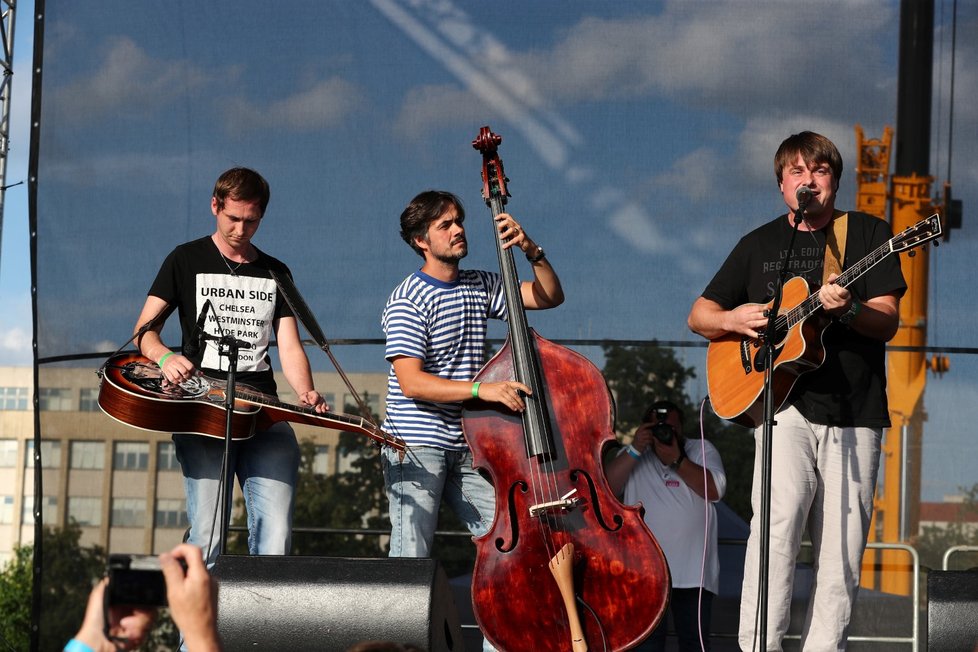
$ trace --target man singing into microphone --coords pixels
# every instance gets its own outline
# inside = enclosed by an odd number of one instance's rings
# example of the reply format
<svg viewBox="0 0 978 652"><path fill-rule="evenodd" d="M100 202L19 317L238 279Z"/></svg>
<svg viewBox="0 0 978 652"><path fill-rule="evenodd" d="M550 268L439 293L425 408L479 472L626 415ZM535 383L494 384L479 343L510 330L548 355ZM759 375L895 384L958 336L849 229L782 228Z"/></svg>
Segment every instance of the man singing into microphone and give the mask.
<svg viewBox="0 0 978 652"><path fill-rule="evenodd" d="M789 275L805 277L831 321L824 333L826 359L818 369L801 375L776 416L772 445L772 480L767 650L779 650L789 622L795 561L806 525L813 543L815 576L802 633L802 650L845 650L849 620L859 582L860 566L870 523L883 428L890 426L885 391L884 344L897 333L899 300L906 288L897 257L888 257L845 288L832 283L841 271L892 238L887 222L864 213L835 211L835 200L844 164L835 145L823 136L806 131L786 138L774 157L774 172L788 212L741 238L701 296L694 303L687 322L693 331L711 340L732 332L756 339L767 327L764 304L772 299L800 201L805 209L790 256ZM741 604L739 645L749 651L755 643L758 586L762 429L755 430L756 448L752 503L754 513L748 545Z"/></svg>
<svg viewBox="0 0 978 652"><path fill-rule="evenodd" d="M216 182L210 204L217 226L213 234L178 246L165 259L151 287L137 324L137 331L152 324L136 341L141 353L158 364L166 381L177 385L194 377L199 369L212 378L227 378L228 358L220 355L218 339L223 336L240 343L236 380L271 396L277 393L268 351L273 332L276 338L284 375L303 405L313 406L319 413L328 410L324 400L314 388L310 366L300 340L297 323L270 274L288 275L286 265L255 247L251 241L262 220L271 194L267 182L256 171L235 167L223 173ZM293 506L300 451L292 427L283 421L247 440L232 443L228 465L240 482L248 515L250 554L288 554L290 547ZM178 433L173 435L176 456L182 466L190 527L189 542L203 549L208 566L213 564L220 549L219 493L225 442L218 438ZM167 347L159 337L165 320L177 308L182 332L184 355ZM233 483L225 488L227 501L231 499Z"/></svg>

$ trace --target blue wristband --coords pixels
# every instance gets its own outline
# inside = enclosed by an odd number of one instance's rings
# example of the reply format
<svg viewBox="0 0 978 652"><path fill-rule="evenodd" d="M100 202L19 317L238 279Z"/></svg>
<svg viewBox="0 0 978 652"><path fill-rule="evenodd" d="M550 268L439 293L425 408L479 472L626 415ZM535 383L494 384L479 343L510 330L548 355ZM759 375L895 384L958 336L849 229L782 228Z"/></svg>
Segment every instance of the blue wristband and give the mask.
<svg viewBox="0 0 978 652"><path fill-rule="evenodd" d="M628 454L635 459L639 459L641 457L641 453L631 444L629 444L624 448Z"/></svg>
<svg viewBox="0 0 978 652"><path fill-rule="evenodd" d="M94 652L94 650L83 642L73 638L63 647L63 652Z"/></svg>

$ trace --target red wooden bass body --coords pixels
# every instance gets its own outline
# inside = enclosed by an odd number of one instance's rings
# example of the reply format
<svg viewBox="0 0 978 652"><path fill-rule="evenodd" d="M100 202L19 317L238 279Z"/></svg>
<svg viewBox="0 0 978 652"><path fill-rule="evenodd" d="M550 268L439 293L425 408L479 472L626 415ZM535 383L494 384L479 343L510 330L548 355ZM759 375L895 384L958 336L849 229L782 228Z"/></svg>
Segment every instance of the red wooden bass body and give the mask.
<svg viewBox="0 0 978 652"><path fill-rule="evenodd" d="M503 251L497 242L507 299L510 335L503 347L476 376L478 382L516 380L530 386L534 393L524 398L528 409L520 415L478 400L466 403L462 425L476 465L490 475L496 491L495 520L489 532L475 540L477 551L472 588L473 611L485 636L498 650L543 652L625 650L639 644L657 625L667 604L670 581L666 560L637 507L624 506L611 492L602 468L602 450L614 439L612 398L601 372L582 355L542 338L527 326L511 251ZM484 126L473 145L483 153L484 194L495 218L504 209L505 177L495 148L501 139Z"/></svg>

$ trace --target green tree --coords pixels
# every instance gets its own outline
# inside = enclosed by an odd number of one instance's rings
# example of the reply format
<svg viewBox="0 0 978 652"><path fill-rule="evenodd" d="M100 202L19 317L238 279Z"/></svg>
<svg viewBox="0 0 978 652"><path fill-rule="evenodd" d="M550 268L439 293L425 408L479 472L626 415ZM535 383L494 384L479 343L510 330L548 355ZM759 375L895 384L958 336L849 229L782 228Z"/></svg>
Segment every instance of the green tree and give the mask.
<svg viewBox="0 0 978 652"><path fill-rule="evenodd" d="M0 648L12 650L28 650L30 643L32 577L32 566L33 546L17 546L14 551L14 557L0 571Z"/></svg>
<svg viewBox="0 0 978 652"><path fill-rule="evenodd" d="M64 644L73 636L82 620L93 582L104 574L106 556L101 547L82 548L79 543L81 535L80 527L73 522L62 529L44 526L42 544L42 574L40 632L39 644L41 650L61 650ZM15 650L29 650L32 598L34 545L16 547L14 557L0 573L0 636Z"/></svg>
<svg viewBox="0 0 978 652"><path fill-rule="evenodd" d="M380 451L370 438L358 433L341 432L335 452L338 460L345 460L349 469L326 475L314 472L315 444L307 440L300 443L301 455L293 528L314 527L378 530L389 529ZM293 554L362 557L386 556L386 551L375 534L296 534L293 538ZM348 403L342 410L349 414L359 414L359 407ZM379 415L370 414L375 423L379 422ZM364 402L369 404L369 395L364 393Z"/></svg>
<svg viewBox="0 0 978 652"><path fill-rule="evenodd" d="M604 345L605 364L603 372L609 387L615 396L616 410L616 428L619 433L629 435L638 426L648 406L656 400L669 400L681 408L685 414L684 435L688 438L699 438L701 430L700 415L701 405L690 400L686 388L687 382L696 377L694 369L681 364L672 349L662 347L654 342L644 346L625 346L613 343ZM703 410L702 430L719 451L727 477L727 487L724 502L744 519L749 520L751 514L750 495L753 469L754 449L752 432L739 426L723 422L706 406Z"/></svg>

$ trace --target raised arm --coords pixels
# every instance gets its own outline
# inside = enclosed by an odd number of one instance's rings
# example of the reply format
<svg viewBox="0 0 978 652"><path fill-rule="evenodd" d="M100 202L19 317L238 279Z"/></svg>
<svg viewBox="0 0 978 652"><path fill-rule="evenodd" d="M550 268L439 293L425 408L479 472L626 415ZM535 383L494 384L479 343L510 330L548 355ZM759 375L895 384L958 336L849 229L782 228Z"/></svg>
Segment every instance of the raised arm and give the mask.
<svg viewBox="0 0 978 652"><path fill-rule="evenodd" d="M545 256L542 248L533 241L516 221L509 214L503 213L496 217L500 237L504 240L504 248L517 247L523 252L531 263L534 275L534 280L521 283L521 295L525 309L546 309L558 306L565 300L560 281L555 271Z"/></svg>

